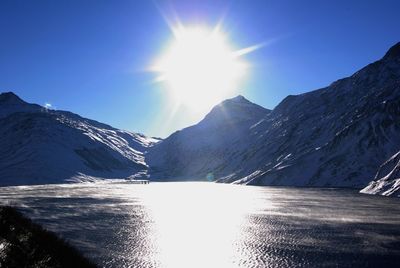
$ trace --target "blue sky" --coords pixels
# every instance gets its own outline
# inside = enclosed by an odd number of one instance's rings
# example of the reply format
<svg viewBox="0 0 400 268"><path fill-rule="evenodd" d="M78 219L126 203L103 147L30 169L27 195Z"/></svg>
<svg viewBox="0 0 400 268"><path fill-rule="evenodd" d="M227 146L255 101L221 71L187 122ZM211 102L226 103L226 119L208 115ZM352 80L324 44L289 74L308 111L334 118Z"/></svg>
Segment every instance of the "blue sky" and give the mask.
<svg viewBox="0 0 400 268"><path fill-rule="evenodd" d="M251 65L249 73L239 92L252 101L269 108L274 108L286 95L302 93L328 85L335 80L351 74L363 66L380 58L388 48L400 40L400 1L293 1L217 1L124 1L76 0L66 1L35 1L1 0L0 5L0 91L13 91L27 101L41 104L50 103L57 109L68 110L116 127L163 137L176 130L197 122L203 115L196 118L186 116L184 111L179 112L170 120L166 121L168 106L165 89L153 82L154 74L145 70L171 37L171 32L164 18L175 14L183 24L205 24L211 27L222 21L223 27L235 47L240 48L267 41L266 46L244 57Z"/></svg>

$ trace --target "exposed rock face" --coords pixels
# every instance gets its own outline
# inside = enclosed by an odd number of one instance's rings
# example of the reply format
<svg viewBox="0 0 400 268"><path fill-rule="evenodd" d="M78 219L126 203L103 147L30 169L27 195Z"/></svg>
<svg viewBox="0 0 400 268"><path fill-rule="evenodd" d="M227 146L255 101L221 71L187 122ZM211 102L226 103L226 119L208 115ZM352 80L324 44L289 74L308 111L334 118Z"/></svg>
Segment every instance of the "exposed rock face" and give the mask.
<svg viewBox="0 0 400 268"><path fill-rule="evenodd" d="M384 163L380 167L373 181L370 182L369 185L360 191L362 193L374 194L378 194L388 196L393 196L400 197L400 150L390 158Z"/></svg>

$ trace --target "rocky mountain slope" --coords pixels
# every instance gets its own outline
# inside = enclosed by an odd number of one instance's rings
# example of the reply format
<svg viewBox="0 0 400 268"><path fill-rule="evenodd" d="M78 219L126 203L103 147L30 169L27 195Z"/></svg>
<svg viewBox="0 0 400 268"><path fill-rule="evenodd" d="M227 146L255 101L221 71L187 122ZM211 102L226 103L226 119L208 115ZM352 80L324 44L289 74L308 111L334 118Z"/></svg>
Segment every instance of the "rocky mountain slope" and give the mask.
<svg viewBox="0 0 400 268"><path fill-rule="evenodd" d="M378 194L388 196L395 196L400 197L400 150L390 158L384 163L380 167L373 181L370 182L369 185L360 191L362 193L374 194Z"/></svg>
<svg viewBox="0 0 400 268"><path fill-rule="evenodd" d="M14 185L52 183L70 181L90 180L96 177L109 178L127 177L136 174L145 174L147 169L143 153L157 140L138 134L116 129L104 124L84 118L69 112L49 110L38 105L26 103L12 92L0 94L0 185Z"/></svg>
<svg viewBox="0 0 400 268"><path fill-rule="evenodd" d="M226 100L214 107L211 111L202 121L195 125L176 132L163 141L151 148L146 158L151 169L151 177L154 179L165 180L191 180L195 179L204 180L204 179L213 180L223 174L225 170L233 170L248 164L241 159L235 157L236 154L247 150L250 142L249 129L259 122L262 118L269 114L270 110L264 108L250 102L242 96L236 96L238 97Z"/></svg>
<svg viewBox="0 0 400 268"><path fill-rule="evenodd" d="M327 87L299 95L287 97L272 111L250 102L242 96L226 100L213 108L209 114L198 124L176 132L162 141L139 134L123 131L69 112L49 110L38 105L28 104L12 93L2 93L0 97L0 185L32 184L87 180L102 178L149 177L154 180L206 180L237 184L339 187L365 188L362 192L387 194L398 194L399 184L398 170L400 141L400 42L389 50L383 58L363 68L351 76L337 81Z"/></svg>
<svg viewBox="0 0 400 268"><path fill-rule="evenodd" d="M250 116L257 106L240 97L235 100L246 105L237 113L246 115L246 123L231 124L224 120L224 112L216 114L213 110L200 124L178 131L149 150L149 161L153 176L158 178L160 174L171 179L201 179L210 178L222 182L262 185L319 186L351 187L361 188L367 185L383 161L400 149L400 42L390 49L382 59L367 66L349 77L339 80L324 88L296 96L288 96L273 110ZM225 110L233 109L234 104L228 102L223 105ZM208 117L213 117L218 124L206 124Z"/></svg>

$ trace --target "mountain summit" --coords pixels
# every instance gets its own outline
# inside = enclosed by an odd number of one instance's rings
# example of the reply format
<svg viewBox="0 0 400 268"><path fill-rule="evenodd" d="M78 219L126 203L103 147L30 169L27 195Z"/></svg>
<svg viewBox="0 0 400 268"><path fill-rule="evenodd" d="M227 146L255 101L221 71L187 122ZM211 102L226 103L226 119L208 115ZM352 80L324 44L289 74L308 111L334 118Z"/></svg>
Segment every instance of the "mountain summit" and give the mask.
<svg viewBox="0 0 400 268"><path fill-rule="evenodd" d="M6 92L0 94L0 118L5 117L12 114L16 112L38 112L40 111L42 107L38 105L34 104L30 104L24 101L15 94L12 92Z"/></svg>
<svg viewBox="0 0 400 268"><path fill-rule="evenodd" d="M222 102L212 108L212 109L198 125L217 124L234 124L243 123L246 121L253 121L259 119L263 117L270 112L270 110L251 102L241 95L236 96L236 97L222 101Z"/></svg>
<svg viewBox="0 0 400 268"><path fill-rule="evenodd" d="M226 163L233 152L247 145L251 127L268 115L271 111L251 102L240 95L226 100L215 106L205 117L202 121L195 125L174 133L166 139L150 149L146 157L147 161L150 166L150 173L153 179L171 179L175 180L184 179L204 179L212 173L212 177L219 177L224 173L219 173L216 168L221 165L237 165L237 162Z"/></svg>
<svg viewBox="0 0 400 268"><path fill-rule="evenodd" d="M25 102L12 92L5 92L0 94L0 103L1 105L10 104L21 104L25 103Z"/></svg>

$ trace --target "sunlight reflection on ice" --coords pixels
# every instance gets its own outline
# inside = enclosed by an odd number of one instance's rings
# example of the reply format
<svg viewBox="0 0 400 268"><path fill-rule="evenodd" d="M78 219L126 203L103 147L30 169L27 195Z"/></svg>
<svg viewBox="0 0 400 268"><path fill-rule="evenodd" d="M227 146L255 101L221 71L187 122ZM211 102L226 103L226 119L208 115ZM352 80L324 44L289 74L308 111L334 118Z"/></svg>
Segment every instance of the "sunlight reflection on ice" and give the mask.
<svg viewBox="0 0 400 268"><path fill-rule="evenodd" d="M350 190L244 186L219 184L203 182L157 183L146 185L132 184L122 181L81 184L30 186L22 187L0 187L0 203L15 205L30 217L50 230L58 233L103 267L255 267L320 267L322 262L327 266L342 266L352 263L355 268L373 264L382 266L382 259L390 265L399 261L400 251L398 242L400 238L399 224L400 220L399 200L363 195Z"/></svg>
<svg viewBox="0 0 400 268"><path fill-rule="evenodd" d="M246 223L248 214L254 205L254 196L238 187L216 187L206 183L199 183L195 187L186 184L170 185L171 189L166 189L164 184L153 187L151 194L143 201L148 210L149 216L154 222L154 234L159 256L159 260L163 267L229 267L233 265L232 259L238 250L234 248L242 238L241 226ZM198 226L198 230L193 233L193 226ZM198 258L199 254L206 258Z"/></svg>

